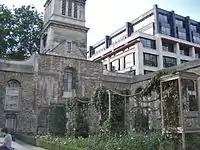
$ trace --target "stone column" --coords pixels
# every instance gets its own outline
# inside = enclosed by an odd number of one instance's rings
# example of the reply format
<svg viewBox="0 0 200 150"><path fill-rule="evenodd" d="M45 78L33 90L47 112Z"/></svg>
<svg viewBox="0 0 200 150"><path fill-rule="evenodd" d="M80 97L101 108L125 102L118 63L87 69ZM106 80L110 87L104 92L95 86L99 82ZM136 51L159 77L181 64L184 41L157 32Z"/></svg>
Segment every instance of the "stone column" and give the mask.
<svg viewBox="0 0 200 150"><path fill-rule="evenodd" d="M107 66L107 70L110 71L111 71L111 68L110 57L108 59Z"/></svg>
<svg viewBox="0 0 200 150"><path fill-rule="evenodd" d="M195 54L195 47L192 47L191 50L192 58L195 59L196 59Z"/></svg>
<svg viewBox="0 0 200 150"><path fill-rule="evenodd" d="M160 37L156 37L156 50L157 50L159 55L158 56L157 61L158 59L158 68L161 69L163 68L163 61L162 48L162 39Z"/></svg>
<svg viewBox="0 0 200 150"><path fill-rule="evenodd" d="M177 58L177 65L180 64L181 64L180 55L180 47L179 43L176 43L174 46L175 52L176 50Z"/></svg>
<svg viewBox="0 0 200 150"><path fill-rule="evenodd" d="M142 74L143 76L144 72L143 57L143 48L141 42L140 42L138 43L137 44L137 50L135 52L135 61L136 71L136 75Z"/></svg>

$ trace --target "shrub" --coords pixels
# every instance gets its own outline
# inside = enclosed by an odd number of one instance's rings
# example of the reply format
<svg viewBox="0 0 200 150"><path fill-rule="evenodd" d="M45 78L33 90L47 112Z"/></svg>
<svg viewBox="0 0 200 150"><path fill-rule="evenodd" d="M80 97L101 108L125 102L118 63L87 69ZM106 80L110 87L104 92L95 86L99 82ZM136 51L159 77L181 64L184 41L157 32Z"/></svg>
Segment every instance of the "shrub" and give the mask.
<svg viewBox="0 0 200 150"><path fill-rule="evenodd" d="M98 135L87 138L66 138L68 137L62 138L55 138L47 136L39 137L34 138L33 136L24 135L16 136L19 137L24 142L44 148L48 150L100 150L161 150L160 147L163 143L163 138L159 133L143 134L145 133L138 134L140 133L134 133L136 134L120 135L112 136L108 135L104 135L102 136Z"/></svg>

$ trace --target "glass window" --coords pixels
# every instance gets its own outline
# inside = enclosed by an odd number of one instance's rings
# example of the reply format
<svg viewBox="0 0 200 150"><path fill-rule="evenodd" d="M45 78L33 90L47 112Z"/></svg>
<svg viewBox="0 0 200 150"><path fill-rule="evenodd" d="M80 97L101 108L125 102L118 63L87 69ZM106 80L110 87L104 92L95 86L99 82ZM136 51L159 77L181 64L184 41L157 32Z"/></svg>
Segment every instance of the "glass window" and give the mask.
<svg viewBox="0 0 200 150"><path fill-rule="evenodd" d="M200 51L195 51L195 58L200 58Z"/></svg>
<svg viewBox="0 0 200 150"><path fill-rule="evenodd" d="M72 1L70 0L68 2L68 16L71 17L72 17Z"/></svg>
<svg viewBox="0 0 200 150"><path fill-rule="evenodd" d="M168 27L161 26L161 33L166 35L170 36L171 34L170 28Z"/></svg>
<svg viewBox="0 0 200 150"><path fill-rule="evenodd" d="M168 17L167 16L163 14L159 14L158 17L159 21L161 22L168 23Z"/></svg>
<svg viewBox="0 0 200 150"><path fill-rule="evenodd" d="M62 0L62 15L65 15L66 13L66 0Z"/></svg>
<svg viewBox="0 0 200 150"><path fill-rule="evenodd" d="M167 68L170 67L178 65L177 64L176 58L175 58L164 56L163 59L163 66Z"/></svg>
<svg viewBox="0 0 200 150"><path fill-rule="evenodd" d="M118 35L113 36L111 40L112 44L116 44L125 39L126 37L126 32L125 31L121 31L123 32L116 34Z"/></svg>
<svg viewBox="0 0 200 150"><path fill-rule="evenodd" d="M78 16L77 12L79 11L77 10L78 8L77 4L78 5L76 1L74 4L74 18L77 18Z"/></svg>
<svg viewBox="0 0 200 150"><path fill-rule="evenodd" d="M200 44L200 36L194 36L193 34L193 39L194 43Z"/></svg>
<svg viewBox="0 0 200 150"><path fill-rule="evenodd" d="M132 54L130 54L124 57L124 68L129 68L135 65L135 56L133 52Z"/></svg>
<svg viewBox="0 0 200 150"><path fill-rule="evenodd" d="M155 40L153 40L142 38L141 40L143 47L154 49L156 49L156 45Z"/></svg>
<svg viewBox="0 0 200 150"><path fill-rule="evenodd" d="M183 27L183 21L179 20L175 20L175 22L176 26L184 28Z"/></svg>
<svg viewBox="0 0 200 150"><path fill-rule="evenodd" d="M120 60L118 59L112 62L111 63L111 71L115 71L120 70Z"/></svg>
<svg viewBox="0 0 200 150"><path fill-rule="evenodd" d="M190 54L190 48L182 45L180 43L180 53L181 55L190 56L191 52Z"/></svg>
<svg viewBox="0 0 200 150"><path fill-rule="evenodd" d="M94 48L95 54L97 54L105 50L105 42L100 45Z"/></svg>
<svg viewBox="0 0 200 150"><path fill-rule="evenodd" d="M183 32L178 31L178 37L181 39L186 40L186 34L187 33Z"/></svg>
<svg viewBox="0 0 200 150"><path fill-rule="evenodd" d="M194 32L197 32L197 26L192 24L190 26L190 30Z"/></svg>
<svg viewBox="0 0 200 150"><path fill-rule="evenodd" d="M157 56L152 54L144 53L144 65L157 67Z"/></svg>
<svg viewBox="0 0 200 150"><path fill-rule="evenodd" d="M133 30L134 32L138 31L146 26L147 26L152 23L154 22L154 15L153 15L149 17L136 24L133 26Z"/></svg>
<svg viewBox="0 0 200 150"><path fill-rule="evenodd" d="M181 60L181 63L186 63L190 61L187 60Z"/></svg>
<svg viewBox="0 0 200 150"><path fill-rule="evenodd" d="M144 69L144 74L154 73L153 72L155 71L145 70Z"/></svg>
<svg viewBox="0 0 200 150"><path fill-rule="evenodd" d="M174 53L175 52L174 49L174 45L170 43L162 42L162 48L164 51L173 52Z"/></svg>
<svg viewBox="0 0 200 150"><path fill-rule="evenodd" d="M73 75L71 70L66 70L64 76L64 91L67 92L71 92L72 90L72 83Z"/></svg>
<svg viewBox="0 0 200 150"><path fill-rule="evenodd" d="M72 43L71 42L67 42L67 51L69 54L72 50Z"/></svg>
<svg viewBox="0 0 200 150"><path fill-rule="evenodd" d="M155 28L151 27L150 28L143 30L143 33L147 34L154 35L154 29ZM153 27L153 24L152 25Z"/></svg>

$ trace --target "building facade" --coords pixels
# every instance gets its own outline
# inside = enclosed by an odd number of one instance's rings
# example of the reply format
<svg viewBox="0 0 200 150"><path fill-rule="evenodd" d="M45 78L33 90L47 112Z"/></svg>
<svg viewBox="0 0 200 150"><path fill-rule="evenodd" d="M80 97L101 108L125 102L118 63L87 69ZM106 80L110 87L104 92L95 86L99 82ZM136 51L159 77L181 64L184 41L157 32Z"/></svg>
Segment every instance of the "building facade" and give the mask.
<svg viewBox="0 0 200 150"><path fill-rule="evenodd" d="M193 20L188 17L184 17L177 14L173 11L167 11L160 8L156 5L154 5L153 9L152 9L141 16L137 18L131 22L127 22L126 25L110 35L106 35L104 39L96 44L92 46L90 46L88 54L88 59L94 61L101 61L104 65L104 69L111 71L123 73L126 72L130 72L135 75L144 74L158 70L162 68L166 68L178 65L182 63L190 61L200 57L200 26L199 22Z"/></svg>
<svg viewBox="0 0 200 150"><path fill-rule="evenodd" d="M85 97L91 99L96 88L103 86L116 91L129 89L133 95L138 87L144 87L154 74L149 74L142 76L135 76L122 73L103 71L103 66L102 62L93 61L87 60L86 56L87 52L87 33L88 29L85 25L85 1L81 0L47 0L45 7L45 21L44 28L41 34L41 44L40 53L33 54L28 60L22 61L0 60L0 128L4 126L20 131L27 132L33 132L42 131L47 129L47 125L45 121L47 116L46 114L50 104L61 103L67 104L75 98L80 98ZM142 46L142 42L147 47L142 49L147 53L153 53L158 56L167 55L179 56L184 60L191 60L195 58L195 50L198 50L198 45L191 42L179 39L174 37L174 41L177 41L176 46L178 47L180 43L184 42L191 46L192 56L183 56L179 53L172 53L161 51L155 43L148 42L146 38L154 40L156 42L160 40L169 41L172 37L160 34L164 38L159 38L153 35L138 32L131 36L133 31L130 23L127 23L126 30L123 29L122 36L124 33L127 37L121 42L127 42L120 48L114 49L110 54L121 51L121 56L127 57L127 61L124 62L120 57L120 63L124 63L128 72L128 67L143 67L143 71L140 69L136 70L136 74L143 73L144 69L150 71L162 68L161 62L155 67L154 57L150 56L147 62L150 66L143 65L143 51L139 51ZM88 112L88 121L90 133L95 133L98 126L99 116L93 107ZM197 73L200 76L200 61L196 60L177 67L178 70L184 70ZM127 118L130 131L134 129L134 122L131 122L135 114L131 114ZM109 46L108 36L106 36L107 51L116 45ZM133 65L133 53L141 62L135 61L135 65ZM73 114L67 113L68 120L73 119ZM98 53L94 54L91 48L91 58L95 58ZM104 64L112 58L107 59L108 54L105 54ZM134 105L134 99L129 99L130 103ZM148 17L153 11L152 10L146 14ZM199 83L197 91L200 91ZM199 102L199 96L196 100ZM141 38L143 34L145 38ZM156 27L153 24L153 29Z"/></svg>

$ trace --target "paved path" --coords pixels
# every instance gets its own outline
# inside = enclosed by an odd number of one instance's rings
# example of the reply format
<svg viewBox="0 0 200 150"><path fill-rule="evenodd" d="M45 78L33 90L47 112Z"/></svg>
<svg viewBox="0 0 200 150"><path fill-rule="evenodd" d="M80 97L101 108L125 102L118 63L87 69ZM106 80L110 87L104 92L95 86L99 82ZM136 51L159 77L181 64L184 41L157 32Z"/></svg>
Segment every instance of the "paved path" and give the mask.
<svg viewBox="0 0 200 150"><path fill-rule="evenodd" d="M45 150L45 149L37 147L32 146L24 143L20 141L15 141L17 142L12 142L12 146L14 149L15 150ZM0 138L0 141L3 141L3 138Z"/></svg>

